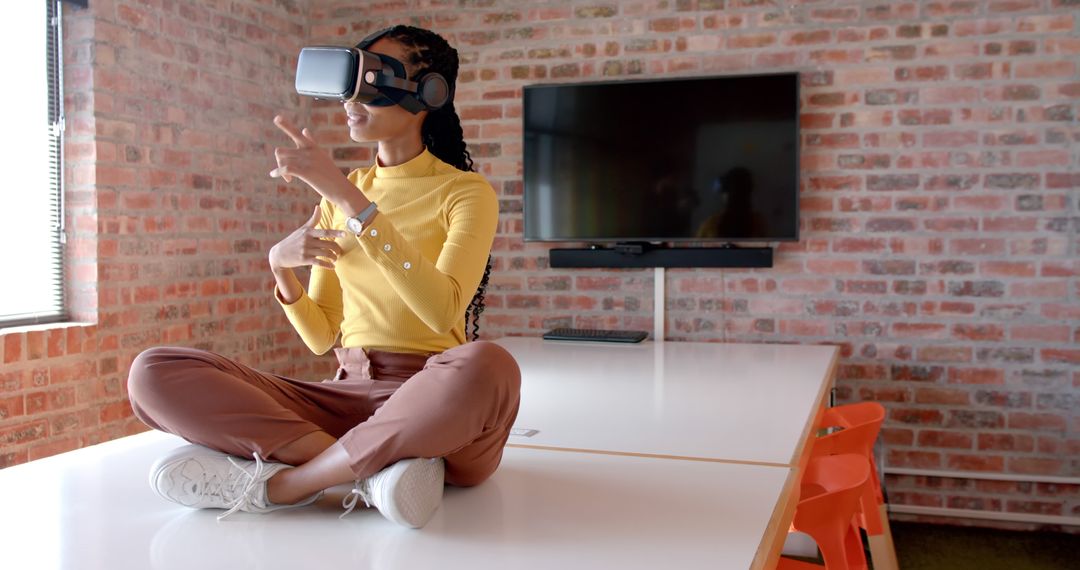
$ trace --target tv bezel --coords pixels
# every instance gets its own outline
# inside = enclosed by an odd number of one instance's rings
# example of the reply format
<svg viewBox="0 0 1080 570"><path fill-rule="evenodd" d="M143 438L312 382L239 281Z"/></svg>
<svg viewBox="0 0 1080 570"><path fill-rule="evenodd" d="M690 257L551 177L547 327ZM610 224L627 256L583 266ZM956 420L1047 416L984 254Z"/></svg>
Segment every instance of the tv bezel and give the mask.
<svg viewBox="0 0 1080 570"><path fill-rule="evenodd" d="M699 243L710 244L740 242L760 243L783 242L798 242L800 238L801 214L801 131L800 127L801 75L799 71L776 71L763 73L698 76L651 77L636 79L625 79L572 82L552 82L523 84L522 100L522 237L524 242L553 243L565 243L569 242L597 244L630 243ZM635 236L594 238L572 237L560 237L550 238L528 237L528 218L526 214L528 186L526 182L527 167L525 159L526 134L525 123L527 119L526 98L529 91L535 88L568 87L583 87L599 85L682 82L704 81L720 79L735 79L776 76L788 76L794 79L795 95L794 124L796 145L795 150L795 194L794 213L795 223L793 236L743 237L683 237Z"/></svg>

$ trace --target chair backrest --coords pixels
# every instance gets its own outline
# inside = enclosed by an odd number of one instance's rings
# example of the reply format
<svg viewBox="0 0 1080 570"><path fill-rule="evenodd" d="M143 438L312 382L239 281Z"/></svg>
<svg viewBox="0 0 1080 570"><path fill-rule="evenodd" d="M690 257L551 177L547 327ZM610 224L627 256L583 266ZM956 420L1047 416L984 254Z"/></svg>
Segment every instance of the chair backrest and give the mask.
<svg viewBox="0 0 1080 570"><path fill-rule="evenodd" d="M819 456L846 453L864 454L867 458L871 457L873 445L879 433L885 418L885 408L877 402L864 402L830 408L824 412L819 429L838 427L842 429L817 438L812 449L812 456Z"/></svg>

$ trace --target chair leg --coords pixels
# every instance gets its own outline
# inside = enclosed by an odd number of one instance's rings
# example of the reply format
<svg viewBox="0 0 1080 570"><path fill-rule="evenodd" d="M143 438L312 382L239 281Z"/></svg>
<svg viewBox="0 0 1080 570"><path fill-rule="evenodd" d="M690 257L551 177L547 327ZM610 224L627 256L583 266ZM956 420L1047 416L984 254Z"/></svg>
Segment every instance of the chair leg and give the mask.
<svg viewBox="0 0 1080 570"><path fill-rule="evenodd" d="M867 485L859 501L859 510L862 520L863 526L866 530L868 536L873 536L880 535L883 531L883 527L880 521L879 510L874 491L872 487Z"/></svg>
<svg viewBox="0 0 1080 570"><path fill-rule="evenodd" d="M847 531L844 542L844 551L846 567L851 570L867 570L868 566L858 525L852 524Z"/></svg>
<svg viewBox="0 0 1080 570"><path fill-rule="evenodd" d="M871 557L874 570L898 570L899 567L887 514L887 505L883 504L879 508L879 512L882 528L881 534L872 536L868 535Z"/></svg>

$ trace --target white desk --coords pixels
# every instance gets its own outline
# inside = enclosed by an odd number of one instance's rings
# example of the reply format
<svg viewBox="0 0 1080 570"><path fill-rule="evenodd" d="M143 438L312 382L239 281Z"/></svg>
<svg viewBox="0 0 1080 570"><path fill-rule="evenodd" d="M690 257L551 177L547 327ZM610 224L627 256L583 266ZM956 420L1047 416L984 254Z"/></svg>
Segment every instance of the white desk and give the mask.
<svg viewBox="0 0 1080 570"><path fill-rule="evenodd" d="M591 342L548 341L531 337L506 337L495 341L513 354L522 369L522 398L516 427L539 430L533 437L510 437L511 444L553 448L569 448L665 456L704 458L789 466L796 465L809 433L815 405L823 399L831 382L838 350L835 346L778 345L677 342L626 344Z"/></svg>
<svg viewBox="0 0 1080 570"><path fill-rule="evenodd" d="M279 568L444 568L448 569L503 568L538 570L592 568L706 568L731 569L751 566L774 505L789 477L791 469L754 465L508 448L499 471L486 483L471 489L447 488L443 505L429 524L417 531L395 525L370 509L358 509L340 521L340 498L349 487L334 488L314 506L259 515L240 513L218 523L218 510L191 510L159 499L148 486L147 473L154 459L183 440L161 432L148 432L0 471L0 546L4 567L21 570L63 568L123 570Z"/></svg>
<svg viewBox="0 0 1080 570"><path fill-rule="evenodd" d="M814 419L831 381L838 351L835 347L688 343L635 344L561 343L532 338L505 338L497 341L515 355L523 369L522 404L516 426L540 430L533 438L512 437L501 468L489 481L473 489L448 488L440 512L418 532L394 525L372 510L358 511L339 521L340 501L349 486L333 489L313 507L258 515L239 513L218 524L218 510L193 511L161 500L148 488L148 469L157 457L183 440L160 432L150 432L0 470L0 551L4 567L23 569L306 568L495 568L534 569L621 568L766 568L774 563L793 512L796 482Z"/></svg>

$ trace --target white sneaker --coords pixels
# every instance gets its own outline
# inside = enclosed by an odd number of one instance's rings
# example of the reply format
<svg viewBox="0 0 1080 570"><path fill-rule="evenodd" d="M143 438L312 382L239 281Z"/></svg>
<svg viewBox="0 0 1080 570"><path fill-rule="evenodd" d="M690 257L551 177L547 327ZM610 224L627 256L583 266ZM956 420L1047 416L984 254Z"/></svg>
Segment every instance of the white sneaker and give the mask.
<svg viewBox="0 0 1080 570"><path fill-rule="evenodd" d="M267 482L275 473L293 466L276 462L264 462L256 452L254 461L240 458L196 444L190 444L176 448L156 461L150 471L150 486L163 498L191 508L210 508L229 509L218 517L218 521L240 510L255 513L265 513L280 509L308 505L322 496L321 491L296 504L278 505L270 502L267 497Z"/></svg>
<svg viewBox="0 0 1080 570"><path fill-rule="evenodd" d="M341 504L348 509L340 517L350 513L355 506L358 498L362 498L367 506L377 508L384 517L399 524L412 528L420 528L430 520L439 506L443 495L445 466L442 458L414 458L399 461L367 478L356 481L354 488Z"/></svg>

